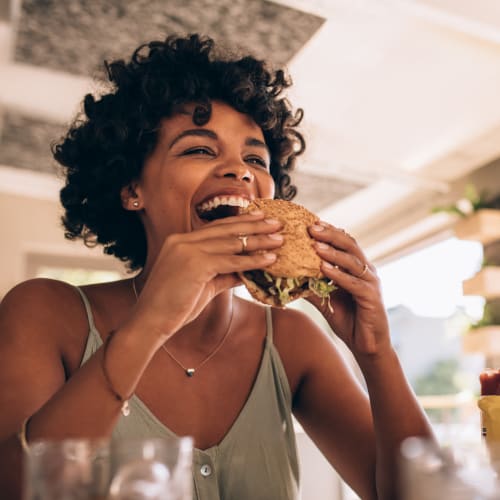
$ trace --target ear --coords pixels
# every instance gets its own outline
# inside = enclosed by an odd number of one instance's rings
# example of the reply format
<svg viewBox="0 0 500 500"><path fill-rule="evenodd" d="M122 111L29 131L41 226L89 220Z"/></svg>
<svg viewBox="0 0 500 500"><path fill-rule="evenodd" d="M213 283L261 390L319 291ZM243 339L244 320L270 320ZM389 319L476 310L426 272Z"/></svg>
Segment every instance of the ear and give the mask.
<svg viewBox="0 0 500 500"><path fill-rule="evenodd" d="M122 206L125 210L138 211L142 209L142 201L140 196L137 182L134 182L122 188L120 194Z"/></svg>

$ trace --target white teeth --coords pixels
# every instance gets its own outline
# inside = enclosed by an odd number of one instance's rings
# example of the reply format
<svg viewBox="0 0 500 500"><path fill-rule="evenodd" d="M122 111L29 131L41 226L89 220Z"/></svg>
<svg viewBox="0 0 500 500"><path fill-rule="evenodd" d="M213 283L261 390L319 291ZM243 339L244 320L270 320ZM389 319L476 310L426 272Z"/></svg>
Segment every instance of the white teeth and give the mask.
<svg viewBox="0 0 500 500"><path fill-rule="evenodd" d="M237 206L245 208L250 204L249 200L241 197L235 196L226 196L216 196L212 199L206 202L199 206L199 210L203 212L212 210L221 205L232 206Z"/></svg>

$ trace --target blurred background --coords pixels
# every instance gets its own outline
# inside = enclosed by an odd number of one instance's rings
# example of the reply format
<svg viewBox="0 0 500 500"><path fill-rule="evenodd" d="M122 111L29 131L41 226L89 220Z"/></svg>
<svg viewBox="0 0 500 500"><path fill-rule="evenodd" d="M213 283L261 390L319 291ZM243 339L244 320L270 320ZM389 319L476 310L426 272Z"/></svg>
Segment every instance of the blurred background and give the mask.
<svg viewBox="0 0 500 500"><path fill-rule="evenodd" d="M395 346L410 381L431 418L441 441L479 439L480 430L476 399L479 392L478 374L485 366L500 367L500 3L495 0L147 0L0 0L0 226L2 257L0 264L0 297L20 281L37 276L49 276L77 284L118 278L126 273L120 263L102 254L102 250L64 241L57 195L62 183L49 149L76 115L85 92L99 92L103 60L128 56L139 43L164 38L167 34L201 32L225 44L246 50L288 69L296 85L288 94L294 105L305 108L303 127L309 146L292 180L299 187L296 201L355 236L379 270ZM303 473L303 500L353 498L298 427ZM314 311L301 302L294 304L317 319Z"/></svg>

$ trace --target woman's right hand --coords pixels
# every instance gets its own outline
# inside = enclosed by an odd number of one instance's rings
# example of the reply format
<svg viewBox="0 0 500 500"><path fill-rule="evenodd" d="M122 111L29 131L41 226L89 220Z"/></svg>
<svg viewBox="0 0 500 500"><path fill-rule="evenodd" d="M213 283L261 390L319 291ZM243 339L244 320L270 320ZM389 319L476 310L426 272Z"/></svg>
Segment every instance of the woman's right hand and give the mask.
<svg viewBox="0 0 500 500"><path fill-rule="evenodd" d="M274 262L276 255L271 251L282 245L282 237L276 233L282 228L279 221L265 219L264 214L259 212L254 213L229 217L211 222L198 229L188 233L173 234L167 237L152 269L141 291L131 319L133 323L140 322L142 328L146 327L156 332L158 340L162 343L185 325L194 320L214 297L223 291L238 285L240 281L235 272L264 268ZM246 252L253 254L242 253L243 245L239 235L247 235Z"/></svg>

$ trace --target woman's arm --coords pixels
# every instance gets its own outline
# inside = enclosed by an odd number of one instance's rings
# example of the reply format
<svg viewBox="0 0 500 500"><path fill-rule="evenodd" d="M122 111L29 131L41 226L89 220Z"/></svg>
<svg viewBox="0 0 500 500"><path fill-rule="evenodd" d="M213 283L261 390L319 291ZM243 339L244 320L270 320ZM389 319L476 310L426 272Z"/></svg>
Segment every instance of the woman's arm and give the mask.
<svg viewBox="0 0 500 500"><path fill-rule="evenodd" d="M214 221L195 231L168 236L142 289L138 300L127 317L120 319L103 359L103 348L99 350L66 381L63 352L76 327L81 329L80 337L84 339L88 330L81 299L75 290L65 284L49 280L35 280L21 284L5 296L0 308L0 407L5 408L0 417L0 461L8 460L14 444L13 436L18 432L24 420L29 417L27 437L30 441L37 438L98 437L109 435L120 413L121 403L114 397L113 391L126 399L133 393L151 359L164 342L187 324L195 320L218 294L239 284L235 272L264 267L273 262L275 254L257 252L253 255L242 255L238 234L249 234L249 251L271 250L280 246L282 242L266 236L279 230L279 222L265 222L263 213L253 213ZM0 492L3 484L11 482L12 478L3 467L0 472ZM113 386L112 391L105 377L104 366ZM107 309L107 314L112 315L114 311Z"/></svg>
<svg viewBox="0 0 500 500"><path fill-rule="evenodd" d="M370 495L365 489L366 498L393 499L397 494L397 480L396 469L400 443L404 438L415 435L432 436L431 428L424 413L418 404L407 382L391 343L388 318L382 299L381 285L374 266L369 262L354 238L343 230L326 223L322 222L308 228L315 241L315 249L322 260L321 271L339 288L330 294L329 301L323 301L317 297L308 298L321 312L334 332L346 345L357 360L365 378L369 397L369 407L361 410L364 415L359 422L365 439L374 443L374 493ZM324 378L328 373L325 363L318 359L316 363L324 368L311 366L308 373L310 389L313 393L313 398L308 397L309 405L327 388L324 384ZM357 409L351 409L346 415L350 418L356 415ZM371 435L366 429L370 419L372 428Z"/></svg>
<svg viewBox="0 0 500 500"><path fill-rule="evenodd" d="M291 369L301 372L294 396L294 413L303 427L335 469L362 499L391 499L397 496L397 464L400 443L408 436L432 436L432 432L426 417L417 402L406 380L394 351L390 350L385 357L358 360L367 383L368 395L358 382L331 339L317 327L313 321L297 311L290 310L276 315L276 344L288 369L299 361L300 367Z"/></svg>
<svg viewBox="0 0 500 500"><path fill-rule="evenodd" d="M21 448L17 435L24 420L28 418L27 437L30 441L37 438L98 437L109 435L120 413L121 403L116 400L109 388L103 374L102 348L66 382L63 354L64 338L69 339L74 333L75 328L81 329L83 342L88 331L88 326L80 296L68 285L48 280L33 280L17 286L5 297L0 306L0 404L2 410L0 418L0 491L20 491ZM106 367L115 390L126 397L131 394L155 351L155 342L146 340L147 332L132 331L126 327L118 329L109 345L106 356ZM18 465L14 474L12 464Z"/></svg>
<svg viewBox="0 0 500 500"><path fill-rule="evenodd" d="M418 436L435 439L433 431L425 413L419 404L404 374L395 351L392 349L381 356L369 356L357 359L365 378L368 390L375 431L377 462L376 473L378 498L389 499L397 498L399 484L398 473L398 463L401 443L406 438L412 436Z"/></svg>

